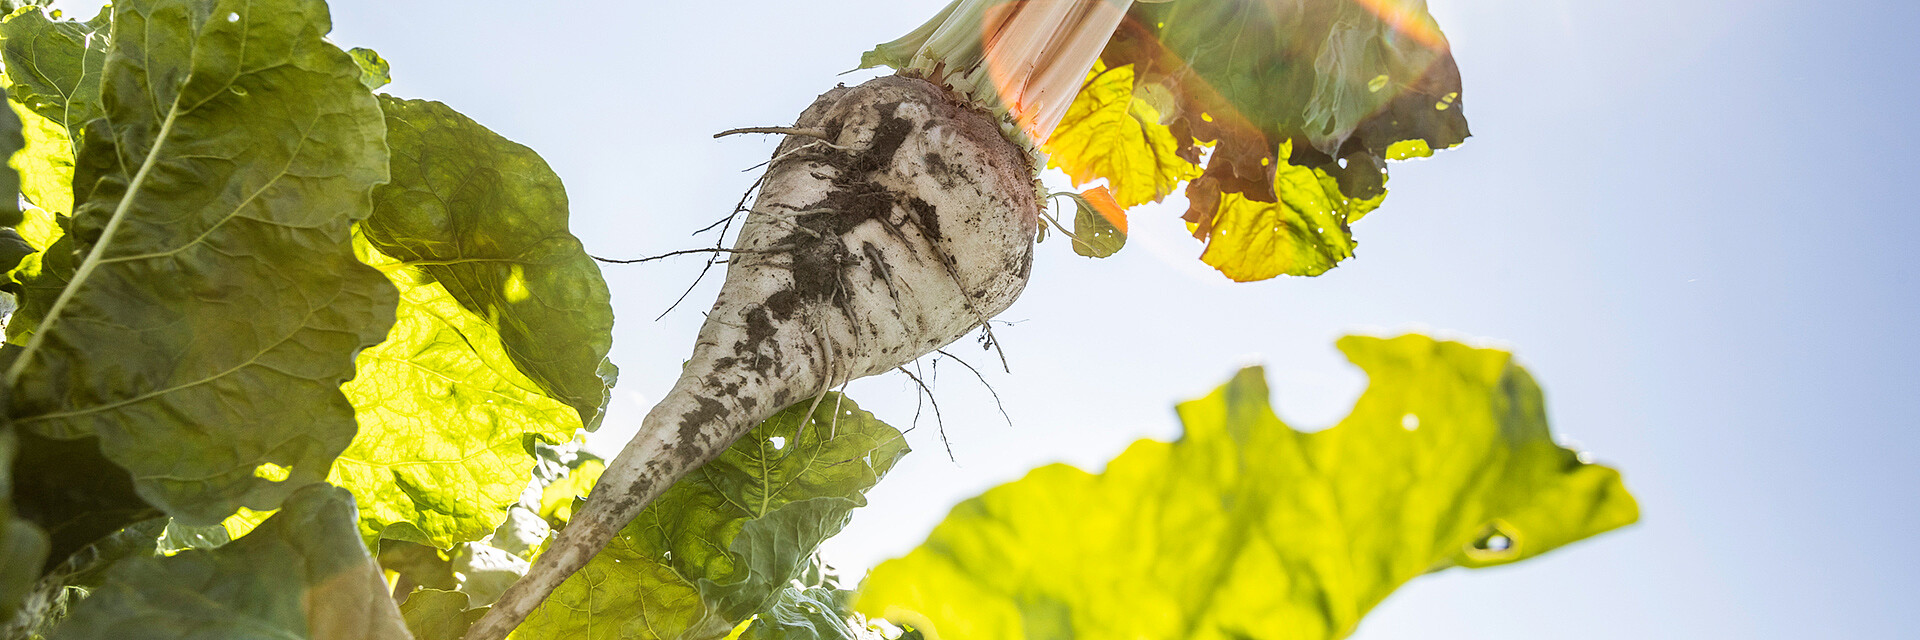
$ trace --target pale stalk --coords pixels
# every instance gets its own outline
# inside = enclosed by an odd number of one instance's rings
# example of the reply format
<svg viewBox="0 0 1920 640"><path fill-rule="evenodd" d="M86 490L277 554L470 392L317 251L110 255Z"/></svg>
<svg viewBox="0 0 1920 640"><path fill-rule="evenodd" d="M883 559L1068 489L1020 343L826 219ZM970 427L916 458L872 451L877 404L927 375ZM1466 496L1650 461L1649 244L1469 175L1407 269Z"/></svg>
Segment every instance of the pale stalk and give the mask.
<svg viewBox="0 0 1920 640"><path fill-rule="evenodd" d="M956 0L929 22L902 38L880 46L863 58L863 66L888 64L952 88L1011 123L1007 135L1032 154L1063 118L1094 63L1131 5L1133 0Z"/></svg>

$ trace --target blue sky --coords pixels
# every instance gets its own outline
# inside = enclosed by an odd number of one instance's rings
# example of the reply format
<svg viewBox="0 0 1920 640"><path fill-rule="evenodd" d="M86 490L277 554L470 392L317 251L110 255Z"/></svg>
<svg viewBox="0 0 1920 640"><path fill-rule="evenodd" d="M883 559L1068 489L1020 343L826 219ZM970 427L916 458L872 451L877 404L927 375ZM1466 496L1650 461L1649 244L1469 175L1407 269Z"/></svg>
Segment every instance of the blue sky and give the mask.
<svg viewBox="0 0 1920 640"><path fill-rule="evenodd" d="M1267 364L1281 415L1300 426L1325 426L1343 414L1365 382L1331 347L1337 335L1425 330L1511 348L1545 385L1555 430L1623 472L1645 511L1642 524L1514 567L1422 577L1393 597L1364 624L1357 638L1898 637L1894 612L1920 595L1915 548L1920 357L1913 331L1920 277L1911 254L1920 225L1913 216L1918 4L1897 2L1429 0L1456 49L1475 137L1458 150L1395 167L1387 205L1355 226L1360 257L1323 277L1232 285L1193 259L1199 250L1177 221L1180 199L1134 212L1131 245L1112 260L1087 261L1062 242L1043 243L1031 286L1000 331L1014 374L990 374L1016 424L1009 428L970 377L952 368L938 388L956 463L947 460L930 421L911 434L915 449L827 551L855 570L910 549L955 501L1060 459L1094 468L1136 438L1176 436L1171 404L1207 391L1245 363ZM873 74L840 76L868 46L906 32L940 7L938 0L813 2L333 1L337 43L378 49L393 63L393 94L442 100L544 155L569 185L575 230L599 256L640 256L697 245L686 234L727 212L774 141L709 136L727 128L786 124L820 91ZM703 284L680 311L653 322L698 270L690 261L606 269L620 320L614 355L624 372L600 447L613 449L675 376L719 279ZM909 381L891 375L855 383L851 395L894 425L907 425L915 404Z"/></svg>

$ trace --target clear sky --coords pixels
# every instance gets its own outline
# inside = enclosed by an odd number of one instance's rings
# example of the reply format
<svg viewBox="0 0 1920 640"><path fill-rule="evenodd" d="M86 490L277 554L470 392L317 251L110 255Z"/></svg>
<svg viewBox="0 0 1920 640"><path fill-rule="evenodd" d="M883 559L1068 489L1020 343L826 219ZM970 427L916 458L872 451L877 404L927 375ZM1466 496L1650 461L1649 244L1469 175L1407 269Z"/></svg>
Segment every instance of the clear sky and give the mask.
<svg viewBox="0 0 1920 640"><path fill-rule="evenodd" d="M910 434L915 449L827 550L840 565L857 570L913 547L954 502L1056 459L1094 468L1136 438L1176 436L1171 404L1207 392L1243 364L1266 363L1282 416L1302 426L1324 426L1343 415L1365 381L1331 347L1337 335L1423 329L1512 348L1545 385L1555 430L1622 471L1645 511L1642 524L1512 567L1422 577L1394 596L1361 627L1359 638L1892 638L1911 624L1893 614L1920 596L1915 417L1920 414L1920 350L1912 328L1920 295L1914 203L1919 2L1429 0L1466 78L1463 101L1476 135L1463 148L1395 167L1387 205L1355 226L1360 257L1322 277L1232 285L1193 258L1200 250L1177 221L1181 198L1134 212L1130 246L1112 260L1084 260L1062 240L1041 245L1032 284L999 331L1014 373L990 375L1016 425L1008 428L970 375L950 367L937 386L956 463L947 460L930 420ZM941 0L710 2L333 0L337 43L375 48L393 63L393 94L441 100L544 155L568 184L575 230L596 255L637 256L698 246L687 234L727 212L775 141L752 136L711 140L722 129L786 124L822 90L874 74L841 75L869 45L900 35L938 10ZM606 268L619 320L613 356L624 372L599 448L614 450L675 376L719 279L703 284L680 311L654 322L698 270L698 261ZM915 393L897 374L855 383L851 395L897 427L910 423Z"/></svg>

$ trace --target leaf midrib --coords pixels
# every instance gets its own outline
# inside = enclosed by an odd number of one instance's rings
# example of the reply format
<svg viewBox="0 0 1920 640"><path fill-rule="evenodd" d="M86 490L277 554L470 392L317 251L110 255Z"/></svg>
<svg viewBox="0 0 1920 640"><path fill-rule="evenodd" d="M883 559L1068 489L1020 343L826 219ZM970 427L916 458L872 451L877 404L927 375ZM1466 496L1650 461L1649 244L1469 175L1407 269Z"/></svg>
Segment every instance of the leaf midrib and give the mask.
<svg viewBox="0 0 1920 640"><path fill-rule="evenodd" d="M25 367L59 321L65 307L101 262L106 249L111 245L115 234L131 207L133 201L143 188L152 168L158 164L161 152L170 138L172 129L179 113L179 94L176 94L153 144L103 230L99 239L49 310L21 352L6 372L5 381L9 388L16 385Z"/></svg>

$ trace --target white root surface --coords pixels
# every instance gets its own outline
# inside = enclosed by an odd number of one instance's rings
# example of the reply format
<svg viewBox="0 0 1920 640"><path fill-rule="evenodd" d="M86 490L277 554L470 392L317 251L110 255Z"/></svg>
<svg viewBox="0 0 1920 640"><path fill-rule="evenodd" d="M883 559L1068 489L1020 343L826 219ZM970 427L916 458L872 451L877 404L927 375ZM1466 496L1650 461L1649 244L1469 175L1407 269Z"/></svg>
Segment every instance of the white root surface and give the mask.
<svg viewBox="0 0 1920 640"><path fill-rule="evenodd" d="M581 510L531 568L466 635L466 640L500 640L665 489L774 413L850 380L892 370L967 334L1013 303L1030 274L1039 203L1026 153L1003 137L997 122L922 79L891 76L827 92L802 114L795 127L827 137L789 135L779 146L729 262L727 277L679 381L645 418L637 435L609 465Z"/></svg>

